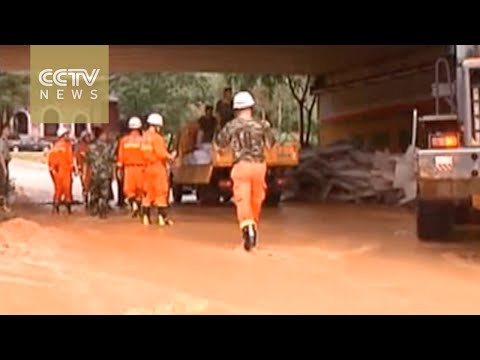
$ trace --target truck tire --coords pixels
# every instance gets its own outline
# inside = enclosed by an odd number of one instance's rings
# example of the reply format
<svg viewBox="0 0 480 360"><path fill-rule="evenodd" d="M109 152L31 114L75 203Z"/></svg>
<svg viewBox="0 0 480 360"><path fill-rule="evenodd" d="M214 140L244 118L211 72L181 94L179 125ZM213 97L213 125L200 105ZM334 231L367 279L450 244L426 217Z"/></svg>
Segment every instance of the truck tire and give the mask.
<svg viewBox="0 0 480 360"><path fill-rule="evenodd" d="M439 241L447 239L450 234L451 234L455 220L455 209L454 204L447 202L432 201L422 200L418 200L416 217L417 223L417 236L420 241Z"/></svg>
<svg viewBox="0 0 480 360"><path fill-rule="evenodd" d="M198 187L197 192L197 199L200 203L202 205L208 205L206 206L214 205L218 205L220 201L220 193L217 187L210 184L208 185L202 185Z"/></svg>
<svg viewBox="0 0 480 360"><path fill-rule="evenodd" d="M267 195L264 204L265 202L265 206L270 207L278 207L281 200L281 197L282 193L280 192L276 192L272 193L267 193Z"/></svg>
<svg viewBox="0 0 480 360"><path fill-rule="evenodd" d="M229 195L222 195L222 203L226 204L231 202L230 201L232 200L233 196L232 194L227 194Z"/></svg>
<svg viewBox="0 0 480 360"><path fill-rule="evenodd" d="M470 221L470 216L472 208L472 203L470 199L466 199L461 201L456 204L455 209L455 224L462 225L468 224Z"/></svg>

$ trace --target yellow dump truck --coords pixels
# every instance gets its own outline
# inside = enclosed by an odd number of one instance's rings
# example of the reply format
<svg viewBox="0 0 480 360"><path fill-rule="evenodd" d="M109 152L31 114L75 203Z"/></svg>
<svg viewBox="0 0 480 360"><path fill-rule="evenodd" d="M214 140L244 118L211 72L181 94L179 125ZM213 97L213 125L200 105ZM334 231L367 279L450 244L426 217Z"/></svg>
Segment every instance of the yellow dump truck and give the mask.
<svg viewBox="0 0 480 360"><path fill-rule="evenodd" d="M184 126L177 135L176 146L178 157L171 169L173 195L175 202L181 203L183 195L195 193L198 201L202 204L216 204L230 201L232 195L233 183L230 177L230 172L233 165L233 159L231 151L225 150L221 151L211 144L203 150L209 153L208 160L198 163L192 163L186 160L195 152L196 135L199 129L195 121ZM276 207L280 202L282 193L286 184L285 170L298 165L299 159L299 144L293 141L288 143L278 144L271 149L266 151L266 160L268 167L266 182L268 187L265 204Z"/></svg>

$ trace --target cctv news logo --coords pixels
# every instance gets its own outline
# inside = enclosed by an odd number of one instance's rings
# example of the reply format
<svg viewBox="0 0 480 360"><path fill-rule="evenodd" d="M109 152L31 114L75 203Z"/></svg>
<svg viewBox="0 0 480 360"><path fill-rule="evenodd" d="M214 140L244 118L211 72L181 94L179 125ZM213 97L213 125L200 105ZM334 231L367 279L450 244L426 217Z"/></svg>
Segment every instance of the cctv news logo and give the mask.
<svg viewBox="0 0 480 360"><path fill-rule="evenodd" d="M32 78L30 84L30 106L32 122L38 124L69 123L74 124L81 123L86 124L90 123L105 124L109 122L109 45L31 45L30 50L30 71Z"/></svg>
<svg viewBox="0 0 480 360"><path fill-rule="evenodd" d="M90 100L96 100L98 97L98 89L88 89L85 93L83 89L76 89L84 84L90 88L94 86L101 69L94 69L90 72L85 69L60 69L55 71L52 69L45 69L40 72L38 77L40 84L47 88L43 89L40 89L40 100L49 100L50 96L54 97L58 100L64 100L65 96L70 96L71 99L76 100L82 100L83 97L89 97ZM50 91L52 86L65 87L63 88L71 86L70 93L67 90L67 95L65 93L65 89L56 89L56 91Z"/></svg>

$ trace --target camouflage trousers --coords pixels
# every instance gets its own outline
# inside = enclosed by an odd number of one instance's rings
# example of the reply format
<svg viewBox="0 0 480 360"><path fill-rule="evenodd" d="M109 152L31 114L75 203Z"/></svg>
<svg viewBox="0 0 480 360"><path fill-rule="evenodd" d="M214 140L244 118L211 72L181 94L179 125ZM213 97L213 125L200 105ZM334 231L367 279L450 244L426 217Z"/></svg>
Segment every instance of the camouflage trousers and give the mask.
<svg viewBox="0 0 480 360"><path fill-rule="evenodd" d="M90 206L97 206L101 199L105 204L110 200L110 196L112 179L106 178L108 179L102 178L96 178L93 176L90 183L89 192L89 200Z"/></svg>
<svg viewBox="0 0 480 360"><path fill-rule="evenodd" d="M8 179L8 174L4 171L2 166L0 166L0 205L2 205L2 202L7 198L8 194L8 186L9 188Z"/></svg>

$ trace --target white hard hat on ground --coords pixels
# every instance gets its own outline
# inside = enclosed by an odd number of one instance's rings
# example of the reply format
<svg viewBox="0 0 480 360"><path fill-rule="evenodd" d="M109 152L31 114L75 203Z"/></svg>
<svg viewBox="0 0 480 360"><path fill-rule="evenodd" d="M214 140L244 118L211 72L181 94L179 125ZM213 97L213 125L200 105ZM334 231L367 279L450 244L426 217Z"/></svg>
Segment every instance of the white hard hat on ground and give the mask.
<svg viewBox="0 0 480 360"><path fill-rule="evenodd" d="M142 122L140 118L136 117L131 117L128 121L128 125L129 129L140 129L142 126Z"/></svg>
<svg viewBox="0 0 480 360"><path fill-rule="evenodd" d="M250 108L254 106L255 105L255 101L253 97L250 92L245 91L244 91L237 93L234 97L233 102L233 106L234 110L240 110Z"/></svg>
<svg viewBox="0 0 480 360"><path fill-rule="evenodd" d="M163 118L160 114L156 113L153 113L148 116L147 121L148 124L156 126L163 126L164 123Z"/></svg>
<svg viewBox="0 0 480 360"><path fill-rule="evenodd" d="M58 130L57 131L57 137L61 137L69 133L70 133L70 129L67 128L63 126L59 126Z"/></svg>

